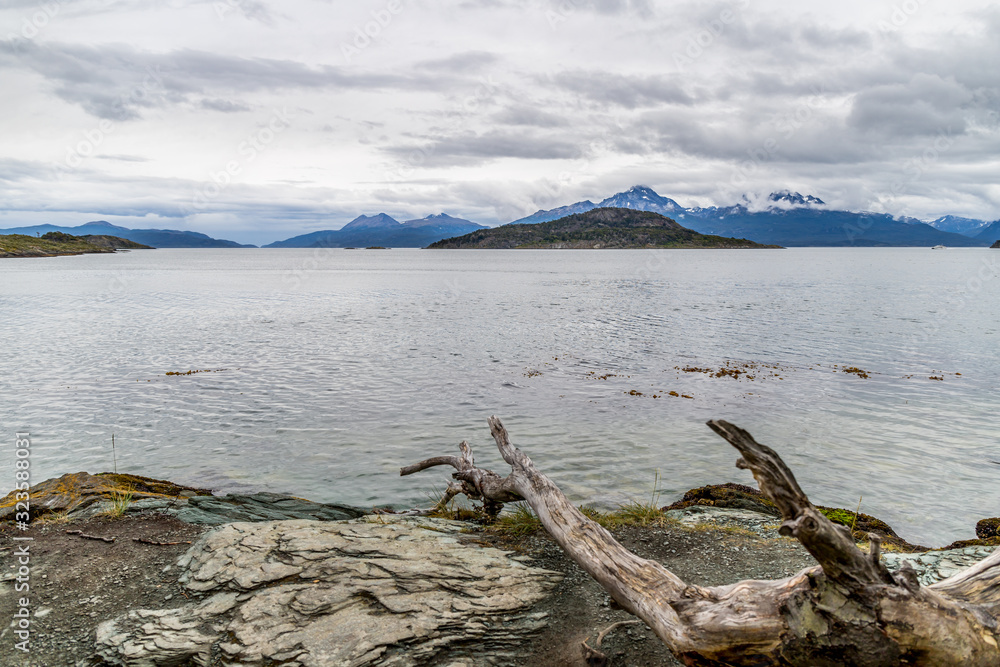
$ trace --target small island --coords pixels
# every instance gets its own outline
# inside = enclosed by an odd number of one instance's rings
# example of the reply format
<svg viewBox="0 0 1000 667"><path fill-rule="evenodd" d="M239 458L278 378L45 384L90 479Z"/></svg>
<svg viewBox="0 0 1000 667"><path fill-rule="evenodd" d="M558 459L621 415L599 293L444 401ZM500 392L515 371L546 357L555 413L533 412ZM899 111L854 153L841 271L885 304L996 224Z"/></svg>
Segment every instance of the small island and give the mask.
<svg viewBox="0 0 1000 667"><path fill-rule="evenodd" d="M114 236L97 235L74 236L61 232L49 232L39 237L18 234L0 235L0 257L48 257L97 253L112 253L118 250L145 249L153 249L152 247Z"/></svg>
<svg viewBox="0 0 1000 667"><path fill-rule="evenodd" d="M557 220L535 224L512 224L475 231L465 235L439 241L430 245L428 249L603 249L687 248L692 249L723 248L778 248L782 246L764 245L748 240L701 234L681 226L673 220L658 213L624 208L598 208L583 213L570 215Z"/></svg>
<svg viewBox="0 0 1000 667"><path fill-rule="evenodd" d="M993 249L1000 249L1000 240L998 240L990 247Z"/></svg>

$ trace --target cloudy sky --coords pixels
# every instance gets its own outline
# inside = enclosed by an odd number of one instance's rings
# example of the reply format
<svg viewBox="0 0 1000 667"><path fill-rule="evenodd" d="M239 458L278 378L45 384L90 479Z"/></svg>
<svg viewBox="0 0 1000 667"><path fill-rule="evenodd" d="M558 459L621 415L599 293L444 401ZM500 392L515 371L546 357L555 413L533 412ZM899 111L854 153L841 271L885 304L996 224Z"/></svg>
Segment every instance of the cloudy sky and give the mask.
<svg viewBox="0 0 1000 667"><path fill-rule="evenodd" d="M788 3L766 0L685 3L632 0L350 0L5 0L0 17L0 227L42 223L77 224L100 218L125 226L188 229L249 243L264 243L319 229L338 228L359 214L386 212L402 220L443 212L492 225L586 198L595 201L635 184L645 184L687 206L735 203L742 195L788 188L818 196L837 207L886 211L928 219L947 213L992 220L1000 217L1000 9L986 2L911 0Z"/></svg>

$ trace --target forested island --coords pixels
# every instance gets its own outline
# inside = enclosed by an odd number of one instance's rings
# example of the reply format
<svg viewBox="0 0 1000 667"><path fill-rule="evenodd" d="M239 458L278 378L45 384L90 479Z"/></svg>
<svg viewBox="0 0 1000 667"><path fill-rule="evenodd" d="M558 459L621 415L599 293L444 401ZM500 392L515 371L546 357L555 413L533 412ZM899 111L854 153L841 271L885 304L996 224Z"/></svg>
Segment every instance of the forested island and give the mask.
<svg viewBox="0 0 1000 667"><path fill-rule="evenodd" d="M777 248L781 246L765 245L747 240L700 234L684 227L668 217L654 212L622 208L599 208L582 213L570 215L556 220L534 224L509 224L494 228L478 230L458 237L442 240L430 245L429 249L620 249L663 248Z"/></svg>
<svg viewBox="0 0 1000 667"><path fill-rule="evenodd" d="M49 232L39 237L34 237L20 234L0 235L0 257L48 257L97 253L112 253L118 250L145 249L153 249L150 246L113 236L97 235L75 236L60 232Z"/></svg>

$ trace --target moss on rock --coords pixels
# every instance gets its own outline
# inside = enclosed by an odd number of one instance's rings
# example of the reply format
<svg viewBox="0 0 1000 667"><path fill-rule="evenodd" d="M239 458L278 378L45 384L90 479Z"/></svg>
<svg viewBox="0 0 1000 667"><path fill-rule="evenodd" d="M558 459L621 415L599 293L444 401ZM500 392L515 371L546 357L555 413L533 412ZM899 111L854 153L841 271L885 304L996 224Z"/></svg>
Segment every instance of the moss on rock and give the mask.
<svg viewBox="0 0 1000 667"><path fill-rule="evenodd" d="M760 512L779 518L780 513L774 504L759 490L749 486L735 483L726 483L718 485L708 485L687 491L680 500L662 508L663 511L682 509L695 505L703 505L734 508Z"/></svg>
<svg viewBox="0 0 1000 667"><path fill-rule="evenodd" d="M976 528L976 535L981 539L1000 537L1000 518L988 518L977 521Z"/></svg>

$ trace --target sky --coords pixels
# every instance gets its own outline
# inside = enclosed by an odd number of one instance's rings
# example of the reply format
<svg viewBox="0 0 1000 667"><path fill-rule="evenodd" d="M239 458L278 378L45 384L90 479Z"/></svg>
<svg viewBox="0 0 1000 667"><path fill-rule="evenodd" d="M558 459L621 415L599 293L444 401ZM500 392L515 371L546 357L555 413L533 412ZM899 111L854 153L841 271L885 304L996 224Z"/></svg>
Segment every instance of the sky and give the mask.
<svg viewBox="0 0 1000 667"><path fill-rule="evenodd" d="M193 230L246 243L262 244L317 230L339 228L358 215L385 212L402 221L442 212L491 226L536 212L590 198L593 202L641 183L685 206L726 205L785 188L819 197L835 208L878 211L930 220L948 214L991 220L1000 218L1000 12L995 3L929 0L814 2L654 2L650 0L282 0L4 0L0 19L0 228L42 223L75 224L101 219L128 227Z"/></svg>

